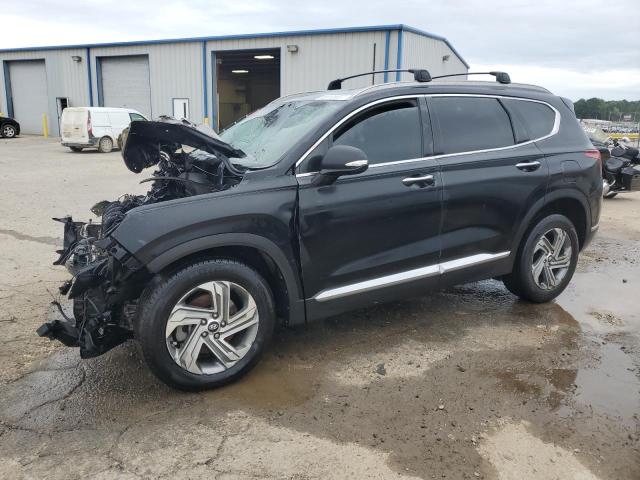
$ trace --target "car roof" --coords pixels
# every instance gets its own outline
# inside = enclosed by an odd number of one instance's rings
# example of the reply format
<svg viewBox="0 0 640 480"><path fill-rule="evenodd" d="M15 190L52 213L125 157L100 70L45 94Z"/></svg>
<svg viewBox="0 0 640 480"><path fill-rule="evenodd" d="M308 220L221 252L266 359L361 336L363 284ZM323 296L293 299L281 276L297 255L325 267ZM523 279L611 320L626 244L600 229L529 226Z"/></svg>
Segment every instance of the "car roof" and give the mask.
<svg viewBox="0 0 640 480"><path fill-rule="evenodd" d="M116 107L101 107L83 106L80 107L68 107L66 108L72 111L91 111L118 112L137 113L141 113L133 109Z"/></svg>
<svg viewBox="0 0 640 480"><path fill-rule="evenodd" d="M516 83L504 84L489 81L449 80L442 79L429 82L420 82L408 81L377 84L362 88L319 91L294 94L280 98L292 101L335 100L347 101L366 96L384 97L396 94L404 94L419 93L423 94L434 93L458 93L494 95L522 96L535 98L552 95L550 91L542 87L533 85Z"/></svg>

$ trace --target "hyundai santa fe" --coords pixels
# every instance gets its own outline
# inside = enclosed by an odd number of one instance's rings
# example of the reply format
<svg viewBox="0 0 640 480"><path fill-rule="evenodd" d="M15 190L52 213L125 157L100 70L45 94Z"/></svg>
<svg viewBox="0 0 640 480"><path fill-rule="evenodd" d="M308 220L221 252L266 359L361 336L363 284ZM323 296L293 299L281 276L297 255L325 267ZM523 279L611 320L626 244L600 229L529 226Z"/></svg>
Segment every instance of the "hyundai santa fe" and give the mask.
<svg viewBox="0 0 640 480"><path fill-rule="evenodd" d="M55 264L67 266L73 277L59 288L71 301L72 311L59 304L60 317L41 325L37 334L79 348L82 359L97 356L133 337L140 342L147 364L157 377L172 387L191 390L216 387L241 377L259 360L278 321L285 325L301 324L377 303L418 295L455 284L491 278L501 279L510 292L529 302L549 302L564 290L575 271L578 255L597 231L603 188L599 155L577 122L570 102L539 87L511 83L504 73L494 82L437 80L423 70L411 71L417 81L378 85L352 90L340 89L342 80L331 82L329 90L280 98L216 135L212 130L169 118L131 124L122 153L126 166L135 174L152 167L147 195L124 195L115 201L102 201L91 208L101 223L79 222L64 216L64 245Z"/></svg>

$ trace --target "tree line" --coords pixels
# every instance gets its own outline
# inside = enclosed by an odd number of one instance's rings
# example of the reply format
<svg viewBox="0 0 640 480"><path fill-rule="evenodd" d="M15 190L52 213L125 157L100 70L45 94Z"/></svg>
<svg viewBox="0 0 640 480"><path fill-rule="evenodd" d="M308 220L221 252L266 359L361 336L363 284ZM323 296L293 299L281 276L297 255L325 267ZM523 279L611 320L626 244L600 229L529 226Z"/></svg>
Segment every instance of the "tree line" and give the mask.
<svg viewBox="0 0 640 480"><path fill-rule="evenodd" d="M636 122L640 121L640 101L629 101L625 100L607 101L600 98L591 98L589 99L581 99L574 103L575 110L577 118L586 118L606 120L619 121L623 120L624 115L631 115L631 119Z"/></svg>

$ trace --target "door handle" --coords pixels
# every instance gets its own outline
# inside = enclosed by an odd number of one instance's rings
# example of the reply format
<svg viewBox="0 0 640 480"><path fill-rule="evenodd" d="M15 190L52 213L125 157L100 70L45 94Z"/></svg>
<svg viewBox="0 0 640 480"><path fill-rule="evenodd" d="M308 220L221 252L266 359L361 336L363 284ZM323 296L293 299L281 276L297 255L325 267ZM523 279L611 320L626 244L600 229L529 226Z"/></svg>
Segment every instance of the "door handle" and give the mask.
<svg viewBox="0 0 640 480"><path fill-rule="evenodd" d="M402 180L402 183L406 186L411 186L415 184L424 184L421 186L434 185L434 175L420 175L422 176L407 177Z"/></svg>
<svg viewBox="0 0 640 480"><path fill-rule="evenodd" d="M538 161L534 161L530 162L525 162L516 164L516 168L517 168L524 171L529 172L537 170L541 165L542 164Z"/></svg>

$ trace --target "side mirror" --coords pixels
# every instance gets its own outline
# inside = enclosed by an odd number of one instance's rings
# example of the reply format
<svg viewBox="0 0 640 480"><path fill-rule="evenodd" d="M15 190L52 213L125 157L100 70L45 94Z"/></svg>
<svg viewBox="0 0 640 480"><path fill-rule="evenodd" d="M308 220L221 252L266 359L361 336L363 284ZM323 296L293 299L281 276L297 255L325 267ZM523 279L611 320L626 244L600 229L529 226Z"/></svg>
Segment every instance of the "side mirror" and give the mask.
<svg viewBox="0 0 640 480"><path fill-rule="evenodd" d="M368 161L365 152L355 147L344 145L334 145L325 154L320 163L320 172L314 179L312 184L316 186L328 185L334 182L339 177L345 175L352 175L364 172L368 167Z"/></svg>

